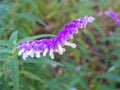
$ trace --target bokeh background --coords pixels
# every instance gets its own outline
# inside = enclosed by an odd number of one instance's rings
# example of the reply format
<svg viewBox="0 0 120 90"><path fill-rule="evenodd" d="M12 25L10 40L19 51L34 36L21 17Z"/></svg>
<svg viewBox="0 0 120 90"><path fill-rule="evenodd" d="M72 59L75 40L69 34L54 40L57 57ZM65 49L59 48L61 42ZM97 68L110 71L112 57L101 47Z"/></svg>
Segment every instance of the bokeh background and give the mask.
<svg viewBox="0 0 120 90"><path fill-rule="evenodd" d="M120 90L120 26L116 25L116 23L109 17L103 13L107 10L112 10L116 12L120 17L120 0L0 0L0 90ZM76 19L86 15L94 16L96 19L94 23L88 24L86 29L80 30L78 34L74 35L74 39L70 41L77 44L77 48L74 49L69 47L65 47L67 51L62 55L55 54L55 59L51 60L48 56L47 58L42 57L39 59L34 58L30 58L26 61L22 60L22 58L17 55L18 50L16 48L18 43L22 40L38 39L46 37L50 37L57 34L58 30L63 29L64 24L70 23L72 19Z"/></svg>

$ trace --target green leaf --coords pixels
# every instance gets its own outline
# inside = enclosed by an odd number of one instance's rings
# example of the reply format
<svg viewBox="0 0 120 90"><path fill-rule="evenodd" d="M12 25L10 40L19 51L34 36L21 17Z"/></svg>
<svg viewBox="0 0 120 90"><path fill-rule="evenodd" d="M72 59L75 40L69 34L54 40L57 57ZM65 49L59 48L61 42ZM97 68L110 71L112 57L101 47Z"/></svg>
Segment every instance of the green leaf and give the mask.
<svg viewBox="0 0 120 90"><path fill-rule="evenodd" d="M5 61L6 59L0 57L0 61Z"/></svg>
<svg viewBox="0 0 120 90"><path fill-rule="evenodd" d="M105 40L110 41L120 41L120 36L107 36L109 37L104 37L103 40L104 40L107 41Z"/></svg>
<svg viewBox="0 0 120 90"><path fill-rule="evenodd" d="M86 29L86 30L83 31L88 35L94 46L96 45L96 40L92 32Z"/></svg>
<svg viewBox="0 0 120 90"><path fill-rule="evenodd" d="M81 39L77 40L79 41L80 45L77 45L81 47L80 49L86 54L88 53L88 45Z"/></svg>
<svg viewBox="0 0 120 90"><path fill-rule="evenodd" d="M3 90L6 90L6 88L8 77L8 73L10 66L9 62L5 62L4 65L4 81Z"/></svg>
<svg viewBox="0 0 120 90"><path fill-rule="evenodd" d="M21 40L20 42L22 42L30 40L38 39L46 37L52 37L56 35L46 34L41 34L43 35L39 35L28 37L26 38Z"/></svg>
<svg viewBox="0 0 120 90"><path fill-rule="evenodd" d="M113 62L113 64L109 69L108 71L110 72L115 70L115 69L120 67L120 59L118 59L118 60Z"/></svg>
<svg viewBox="0 0 120 90"><path fill-rule="evenodd" d="M76 61L80 61L79 60L81 56L81 53L80 52L76 47L73 51L75 58Z"/></svg>
<svg viewBox="0 0 120 90"><path fill-rule="evenodd" d="M35 87L30 85L28 85L29 89L30 90L35 90Z"/></svg>
<svg viewBox="0 0 120 90"><path fill-rule="evenodd" d="M39 8L38 7L39 4L35 4L37 3L33 0L27 0L26 3L28 3L28 1L29 1L30 5L31 4L34 10L36 10L36 12L40 12Z"/></svg>
<svg viewBox="0 0 120 90"><path fill-rule="evenodd" d="M43 58L41 55L40 59L34 58L27 58L27 60L22 60L23 62L30 63L34 63L38 64L42 63L47 64L53 64L61 66L65 66L64 65L60 63L55 61L48 58Z"/></svg>
<svg viewBox="0 0 120 90"><path fill-rule="evenodd" d="M114 86L103 85L99 85L96 90L119 90L119 89L112 87Z"/></svg>
<svg viewBox="0 0 120 90"><path fill-rule="evenodd" d="M7 27L1 27L0 30L0 36L3 36ZM2 23L0 20L0 25Z"/></svg>
<svg viewBox="0 0 120 90"><path fill-rule="evenodd" d="M0 40L0 46L4 46L13 47L13 44L11 42L4 40Z"/></svg>
<svg viewBox="0 0 120 90"><path fill-rule="evenodd" d="M18 31L14 31L11 35L9 39L9 41L13 43L15 46L16 44L16 43L18 35Z"/></svg>
<svg viewBox="0 0 120 90"><path fill-rule="evenodd" d="M81 78L79 78L79 81L81 85L85 90L89 90L86 82Z"/></svg>
<svg viewBox="0 0 120 90"><path fill-rule="evenodd" d="M46 82L49 88L51 88L51 90L69 90L68 83L66 86L64 82L69 80L67 79L69 78L65 78L67 77L63 75L62 77L57 77L50 80L47 79ZM62 87L58 89L58 88L60 85L64 85L65 88L63 89Z"/></svg>
<svg viewBox="0 0 120 90"><path fill-rule="evenodd" d="M13 49L9 48L0 47L0 53L6 53L10 54L12 50Z"/></svg>
<svg viewBox="0 0 120 90"><path fill-rule="evenodd" d="M19 70L18 66L19 68L18 64L18 60L15 58L11 58L10 64L10 68L12 77L13 87L14 85L14 90L19 90Z"/></svg>
<svg viewBox="0 0 120 90"><path fill-rule="evenodd" d="M0 61L4 61L8 60L8 55L3 54L5 55L0 55Z"/></svg>
<svg viewBox="0 0 120 90"><path fill-rule="evenodd" d="M120 59L119 59L113 63L113 66L120 67Z"/></svg>
<svg viewBox="0 0 120 90"><path fill-rule="evenodd" d="M117 81L115 82L120 82L120 75L119 74L111 73L105 73L100 75L96 78L104 78L110 80Z"/></svg>
<svg viewBox="0 0 120 90"><path fill-rule="evenodd" d="M43 83L45 82L41 79L41 78L30 72L26 71L22 71L24 70L20 71L20 74L22 74L26 77L30 79L37 80Z"/></svg>
<svg viewBox="0 0 120 90"><path fill-rule="evenodd" d="M75 85L75 84L79 82L79 77L72 77L74 78L70 77L72 78L71 82L69 82L68 86L71 87Z"/></svg>
<svg viewBox="0 0 120 90"><path fill-rule="evenodd" d="M45 26L47 25L39 18L38 17L31 14L25 13L20 13L22 14L18 14L17 17L20 18L26 18L31 19Z"/></svg>
<svg viewBox="0 0 120 90"><path fill-rule="evenodd" d="M0 3L0 16L5 16L5 14L11 10L11 6L13 6L9 3L5 4L6 3Z"/></svg>
<svg viewBox="0 0 120 90"><path fill-rule="evenodd" d="M105 34L102 28L99 24L94 22L93 24L94 26L102 36L103 38L105 35Z"/></svg>

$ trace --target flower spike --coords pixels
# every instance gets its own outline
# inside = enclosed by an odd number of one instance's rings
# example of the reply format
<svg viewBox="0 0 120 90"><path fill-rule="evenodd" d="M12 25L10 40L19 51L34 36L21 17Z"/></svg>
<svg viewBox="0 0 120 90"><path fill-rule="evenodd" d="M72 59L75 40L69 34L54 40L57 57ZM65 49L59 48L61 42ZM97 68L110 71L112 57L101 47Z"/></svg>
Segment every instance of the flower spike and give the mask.
<svg viewBox="0 0 120 90"><path fill-rule="evenodd" d="M86 26L88 22L90 23L94 21L95 19L94 17L90 16L85 16L85 17L73 20L72 20L70 24L67 24L65 25L63 30L59 30L57 35L54 37L50 39L45 38L47 39L33 40L32 40L24 42L20 42L18 46L19 51L18 54L19 56L23 56L21 57L25 60L30 56L31 58L36 57L36 58L40 58L40 56L41 52L43 56L44 56L45 58L48 53L52 60L53 58L54 60L54 52L56 52L60 54L61 55L66 51L63 47L64 45L69 46L73 48L76 48L76 44L68 42L68 40L73 39L73 35L76 33L78 33L78 29L82 29L87 27Z"/></svg>
<svg viewBox="0 0 120 90"><path fill-rule="evenodd" d="M120 19L117 14L113 11L109 10L108 10L104 12L106 13L105 14L113 19L116 23L116 24L120 25Z"/></svg>

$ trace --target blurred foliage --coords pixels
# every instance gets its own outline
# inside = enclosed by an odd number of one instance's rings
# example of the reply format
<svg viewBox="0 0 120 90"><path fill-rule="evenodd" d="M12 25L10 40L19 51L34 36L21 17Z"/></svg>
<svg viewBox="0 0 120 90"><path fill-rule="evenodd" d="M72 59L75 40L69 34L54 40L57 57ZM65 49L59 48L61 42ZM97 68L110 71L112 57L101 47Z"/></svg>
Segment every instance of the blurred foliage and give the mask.
<svg viewBox="0 0 120 90"><path fill-rule="evenodd" d="M104 11L108 9L112 9L116 11L120 15L119 8L120 4L119 0L51 0L0 0L0 90L72 90L72 88L76 88L78 90L120 90L120 27L115 24L110 18L104 15ZM75 35L73 42L77 43L77 48L73 49L66 46L67 50L62 56L55 54L55 60L50 60L49 56L45 58L43 56L39 59L33 58L28 58L28 60L24 61L17 55L17 46L20 41L23 41L43 38L46 37L51 37L55 35L52 35L57 33L58 29L62 29L65 23L69 23L73 19L78 18L86 15L91 15L95 17L96 21L92 24L87 26L87 29L79 31L79 35ZM76 66L80 67L80 71L76 71Z"/></svg>

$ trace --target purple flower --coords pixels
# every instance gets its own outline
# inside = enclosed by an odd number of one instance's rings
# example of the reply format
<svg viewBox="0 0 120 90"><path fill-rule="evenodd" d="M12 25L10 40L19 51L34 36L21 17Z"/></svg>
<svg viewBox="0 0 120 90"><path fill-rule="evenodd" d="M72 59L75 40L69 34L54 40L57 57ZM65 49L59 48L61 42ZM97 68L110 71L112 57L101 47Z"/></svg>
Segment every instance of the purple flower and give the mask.
<svg viewBox="0 0 120 90"><path fill-rule="evenodd" d="M60 54L61 55L66 51L63 47L64 45L68 46L72 46L70 47L75 48L76 46L76 44L68 42L69 39L73 39L73 35L76 33L78 33L78 29L80 28L81 29L86 28L87 23L90 22L90 23L94 21L94 17L90 16L85 16L85 17L73 20L72 21L70 24L67 24L65 25L63 30L59 30L57 35L54 37L50 39L46 38L47 39L36 40L32 40L24 42L20 42L18 46L19 50L18 54L20 57L21 55L23 59L26 60L29 56L33 58L33 57L40 58L40 54L42 53L45 58L48 52L49 53L49 57L50 55L51 59L54 59L54 54L52 53L56 52Z"/></svg>
<svg viewBox="0 0 120 90"><path fill-rule="evenodd" d="M71 90L77 90L77 88L73 87L71 88L69 89Z"/></svg>
<svg viewBox="0 0 120 90"><path fill-rule="evenodd" d="M120 19L117 14L113 11L109 10L108 10L104 12L106 13L105 14L113 19L116 23L116 24L120 25Z"/></svg>
<svg viewBox="0 0 120 90"><path fill-rule="evenodd" d="M75 66L75 71L78 72L82 69L81 68L80 66Z"/></svg>

